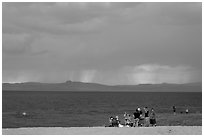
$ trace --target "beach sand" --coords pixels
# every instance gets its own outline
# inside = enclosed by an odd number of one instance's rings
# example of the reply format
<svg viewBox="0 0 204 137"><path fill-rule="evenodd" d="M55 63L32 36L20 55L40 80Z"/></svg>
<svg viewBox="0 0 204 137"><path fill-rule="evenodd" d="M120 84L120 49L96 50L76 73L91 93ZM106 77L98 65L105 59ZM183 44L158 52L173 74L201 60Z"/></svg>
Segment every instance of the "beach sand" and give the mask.
<svg viewBox="0 0 204 137"><path fill-rule="evenodd" d="M27 128L16 128L2 129L2 134L5 135L201 135L202 133L202 126L158 126L156 127L138 127L132 128L124 127L120 128L108 127L45 127Z"/></svg>

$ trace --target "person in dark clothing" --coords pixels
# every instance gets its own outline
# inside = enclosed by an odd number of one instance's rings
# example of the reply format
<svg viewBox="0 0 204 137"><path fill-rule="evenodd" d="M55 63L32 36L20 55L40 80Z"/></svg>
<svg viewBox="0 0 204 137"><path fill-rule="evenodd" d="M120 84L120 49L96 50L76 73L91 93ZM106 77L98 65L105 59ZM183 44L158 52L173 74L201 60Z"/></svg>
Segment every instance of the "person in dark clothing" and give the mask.
<svg viewBox="0 0 204 137"><path fill-rule="evenodd" d="M133 115L134 115L134 119L138 118L139 120L140 116L140 110L139 112L137 108L136 110Z"/></svg>
<svg viewBox="0 0 204 137"><path fill-rule="evenodd" d="M113 126L112 123L113 118L112 115L109 119L109 127L112 127Z"/></svg>
<svg viewBox="0 0 204 137"><path fill-rule="evenodd" d="M117 116L115 117L118 124L119 126L120 123L119 116Z"/></svg>
<svg viewBox="0 0 204 137"><path fill-rule="evenodd" d="M119 121L115 118L113 118L112 121L112 127L118 127L119 123Z"/></svg>
<svg viewBox="0 0 204 137"><path fill-rule="evenodd" d="M109 119L109 123L110 123L109 127L118 127L119 123L119 121L117 120L118 119L111 116Z"/></svg>
<svg viewBox="0 0 204 137"><path fill-rule="evenodd" d="M145 117L149 117L149 111L147 107L144 108L145 116Z"/></svg>
<svg viewBox="0 0 204 137"><path fill-rule="evenodd" d="M153 108L152 107L150 114L150 123L152 126L156 126L156 115Z"/></svg>
<svg viewBox="0 0 204 137"><path fill-rule="evenodd" d="M176 114L176 106L173 106L173 112L175 116Z"/></svg>
<svg viewBox="0 0 204 137"><path fill-rule="evenodd" d="M134 127L137 126L138 128L139 124L140 116L142 113L140 109L138 107L134 113L133 112L134 121L133 125Z"/></svg>
<svg viewBox="0 0 204 137"><path fill-rule="evenodd" d="M138 110L140 114L141 115L142 115L142 111L139 107Z"/></svg>
<svg viewBox="0 0 204 137"><path fill-rule="evenodd" d="M141 109L139 107L138 109L140 116L139 117L139 121L138 126L143 126L144 124L144 118L142 114L143 113Z"/></svg>
<svg viewBox="0 0 204 137"><path fill-rule="evenodd" d="M145 114L144 112L145 116L145 119L144 126L147 127L149 126L149 122L150 120L149 115L149 111L147 107L145 107L144 110Z"/></svg>

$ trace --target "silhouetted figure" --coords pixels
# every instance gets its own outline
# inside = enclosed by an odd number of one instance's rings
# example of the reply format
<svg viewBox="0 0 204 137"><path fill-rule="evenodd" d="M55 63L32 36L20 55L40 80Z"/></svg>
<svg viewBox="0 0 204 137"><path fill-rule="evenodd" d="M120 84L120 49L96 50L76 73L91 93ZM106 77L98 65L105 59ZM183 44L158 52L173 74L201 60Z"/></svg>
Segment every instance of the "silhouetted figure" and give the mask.
<svg viewBox="0 0 204 137"><path fill-rule="evenodd" d="M124 122L126 126L128 119L128 115L125 111L124 116Z"/></svg>
<svg viewBox="0 0 204 137"><path fill-rule="evenodd" d="M156 126L156 115L154 109L152 107L150 114L150 122L151 126Z"/></svg>
<svg viewBox="0 0 204 137"><path fill-rule="evenodd" d="M109 119L109 127L113 127L112 120L113 122L113 118L112 115Z"/></svg>
<svg viewBox="0 0 204 137"><path fill-rule="evenodd" d="M150 120L149 115L149 111L147 107L144 108L145 119L144 126L147 127L149 126Z"/></svg>
<svg viewBox="0 0 204 137"><path fill-rule="evenodd" d="M140 116L141 118L142 112L140 108L137 108L135 112L133 113L134 119L133 126L136 127L134 126L139 126Z"/></svg>
<svg viewBox="0 0 204 137"><path fill-rule="evenodd" d="M109 127L118 127L119 126L119 122L117 118L113 118L112 115L109 119L110 124Z"/></svg>
<svg viewBox="0 0 204 137"><path fill-rule="evenodd" d="M120 123L119 116L117 116L115 117L118 124L119 126Z"/></svg>
<svg viewBox="0 0 204 137"><path fill-rule="evenodd" d="M176 106L173 106L173 112L175 116L176 114Z"/></svg>

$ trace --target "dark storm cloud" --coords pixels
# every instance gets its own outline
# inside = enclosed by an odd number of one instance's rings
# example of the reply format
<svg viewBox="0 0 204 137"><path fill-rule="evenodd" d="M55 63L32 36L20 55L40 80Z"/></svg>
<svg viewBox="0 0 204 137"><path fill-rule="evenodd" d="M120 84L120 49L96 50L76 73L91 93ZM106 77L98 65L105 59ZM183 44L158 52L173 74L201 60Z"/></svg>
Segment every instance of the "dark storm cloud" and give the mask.
<svg viewBox="0 0 204 137"><path fill-rule="evenodd" d="M3 54L3 82L37 81L48 82L61 82L69 79L73 80L89 82L96 82L108 84L126 84L149 83L160 83L164 82L181 83L201 81L202 52L201 48L202 44L202 32L201 28L202 24L201 3L3 3L2 25L3 37L3 46L2 50Z"/></svg>

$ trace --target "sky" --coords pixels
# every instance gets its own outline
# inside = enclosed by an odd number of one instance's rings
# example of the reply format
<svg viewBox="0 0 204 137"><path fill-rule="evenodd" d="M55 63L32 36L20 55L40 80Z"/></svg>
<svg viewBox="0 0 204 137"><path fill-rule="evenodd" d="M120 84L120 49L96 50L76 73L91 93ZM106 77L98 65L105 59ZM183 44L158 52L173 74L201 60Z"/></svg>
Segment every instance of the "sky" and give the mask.
<svg viewBox="0 0 204 137"><path fill-rule="evenodd" d="M181 83L202 82L202 3L148 3L150 2L143 3L131 2L123 3L98 3L84 3L80 2L76 3L71 2L65 3L21 3L3 2L2 9L2 82L18 83L21 82L35 82L58 83L67 81L67 80L98 83L110 85L122 85L172 83L183 84Z"/></svg>

